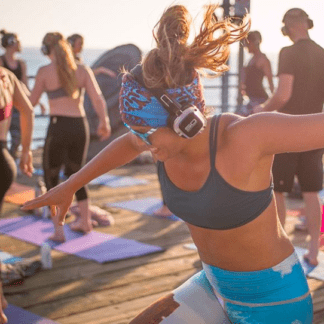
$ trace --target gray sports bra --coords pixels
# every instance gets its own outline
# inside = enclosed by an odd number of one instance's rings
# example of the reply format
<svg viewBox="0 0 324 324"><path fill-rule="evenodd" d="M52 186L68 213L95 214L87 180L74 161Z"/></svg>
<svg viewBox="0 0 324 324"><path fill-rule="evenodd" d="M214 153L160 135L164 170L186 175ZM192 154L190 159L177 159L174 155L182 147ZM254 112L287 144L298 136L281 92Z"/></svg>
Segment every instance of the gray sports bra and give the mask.
<svg viewBox="0 0 324 324"><path fill-rule="evenodd" d="M64 88L60 87L62 88L59 88L55 90L50 91L46 91L48 98L49 99L55 99L63 97L67 97L68 95ZM81 93L81 89L79 89L79 96Z"/></svg>
<svg viewBox="0 0 324 324"><path fill-rule="evenodd" d="M158 174L164 199L166 204L173 213L190 224L205 228L223 230L239 227L250 222L259 216L269 205L272 200L273 194L273 185L271 184L267 189L259 191L245 191L235 188L225 181L215 168L215 161L217 146L217 133L220 115L213 117L210 132L210 157L211 169L208 177L202 188L194 192L190 192L182 190L175 186L169 179L162 162L158 161Z"/></svg>

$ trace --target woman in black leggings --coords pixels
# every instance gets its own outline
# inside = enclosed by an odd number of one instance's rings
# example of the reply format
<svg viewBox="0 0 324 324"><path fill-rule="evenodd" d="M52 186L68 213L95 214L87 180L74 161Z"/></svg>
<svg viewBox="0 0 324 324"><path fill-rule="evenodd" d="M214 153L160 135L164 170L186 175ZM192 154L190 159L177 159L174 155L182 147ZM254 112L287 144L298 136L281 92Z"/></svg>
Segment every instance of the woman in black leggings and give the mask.
<svg viewBox="0 0 324 324"><path fill-rule="evenodd" d="M33 120L33 108L23 90L20 83L13 73L4 68L0 67L0 180L0 214L4 196L14 180L17 172L15 163L7 149L7 136L10 125L11 117L11 113L13 105L21 112L22 116L21 124L22 134L22 145L23 147L21 156L20 167L23 173L31 176L33 170L32 165L32 154L30 150L30 145L32 136Z"/></svg>
<svg viewBox="0 0 324 324"><path fill-rule="evenodd" d="M50 123L47 134L43 156L43 164L45 183L48 191L58 184L60 170L63 166L65 175L69 177L80 169L84 165L89 143L89 131L83 104L84 90L86 90L100 119L97 132L102 141L110 136L110 128L105 101L98 85L90 68L75 62L70 45L60 33L47 33L43 40L41 51L51 59L50 64L40 68L36 76L35 85L30 97L32 104L36 106L42 93L46 92L49 100L50 116ZM92 226L89 208L89 201L86 187L83 187L76 192L76 197L81 216L70 225L72 230L88 233L92 230ZM51 236L52 240L60 242L65 241L64 230L58 226L54 217L55 233Z"/></svg>
<svg viewBox="0 0 324 324"><path fill-rule="evenodd" d="M30 150L30 146L32 137L33 121L33 108L23 90L19 81L13 73L4 68L0 67L0 180L0 215L4 196L14 180L17 172L15 163L7 148L6 141L11 119L11 113L13 105L18 109L21 114L20 122L22 134L22 150L20 163L20 167L23 173L31 177L33 171L32 162L32 154ZM1 275L0 278L0 323L7 323L7 319L3 311L3 309L7 307L7 303L3 295L2 290Z"/></svg>

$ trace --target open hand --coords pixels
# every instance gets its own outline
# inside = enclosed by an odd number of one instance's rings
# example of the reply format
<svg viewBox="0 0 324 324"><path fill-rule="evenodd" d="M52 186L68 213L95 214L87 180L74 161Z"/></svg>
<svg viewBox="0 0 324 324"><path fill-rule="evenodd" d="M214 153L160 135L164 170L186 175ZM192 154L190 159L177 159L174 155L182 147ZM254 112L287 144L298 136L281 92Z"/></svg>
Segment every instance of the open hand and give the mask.
<svg viewBox="0 0 324 324"><path fill-rule="evenodd" d="M25 203L21 208L23 210L27 210L39 208L45 206L50 206L51 212L51 218L57 217L59 225L64 225L65 221L65 217L68 210L71 204L73 199L74 191L69 187L68 180L64 182L53 188L43 195L36 198Z"/></svg>

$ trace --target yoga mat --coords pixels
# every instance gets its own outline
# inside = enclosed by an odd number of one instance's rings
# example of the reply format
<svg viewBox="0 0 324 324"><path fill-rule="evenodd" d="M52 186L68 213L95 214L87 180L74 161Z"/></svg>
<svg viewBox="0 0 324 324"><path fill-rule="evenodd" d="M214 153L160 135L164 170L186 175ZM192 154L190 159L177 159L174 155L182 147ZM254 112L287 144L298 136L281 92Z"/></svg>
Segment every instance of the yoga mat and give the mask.
<svg viewBox="0 0 324 324"><path fill-rule="evenodd" d="M44 172L43 169L34 169L33 175L40 176L44 176ZM61 170L59 174L60 179L66 179L66 177L63 170Z"/></svg>
<svg viewBox="0 0 324 324"><path fill-rule="evenodd" d="M27 186L14 182L9 189L6 194L4 198L5 201L11 203L15 204L20 205L24 204L27 201L31 200L35 198L35 192L34 188Z"/></svg>
<svg viewBox="0 0 324 324"><path fill-rule="evenodd" d="M9 304L7 308L4 311L4 312L8 319L8 324L58 324L58 323L29 312L23 309L13 305Z"/></svg>
<svg viewBox="0 0 324 324"><path fill-rule="evenodd" d="M319 252L318 261L319 259L319 265L315 267L316 266L312 266L305 261L303 257L304 255L307 251L308 250L300 247L295 247L295 249L304 271L307 276L307 277L312 278L319 280L324 281L324 254L323 252Z"/></svg>
<svg viewBox="0 0 324 324"><path fill-rule="evenodd" d="M13 264L24 259L21 258L19 257L16 257L6 252L0 251L0 262L4 264Z"/></svg>
<svg viewBox="0 0 324 324"><path fill-rule="evenodd" d="M52 220L42 219L32 216L20 217L0 220L0 233L40 246L46 241L53 249L70 254L73 254L83 258L93 260L102 263L135 257L157 252L164 251L161 247L138 242L134 240L117 237L111 235L93 231L86 235L71 230L67 224L64 227L66 242L62 243L57 243L48 239L52 234L54 230Z"/></svg>
<svg viewBox="0 0 324 324"><path fill-rule="evenodd" d="M154 215L155 211L162 207L162 200L158 198L154 198L150 197L149 198L145 198L141 199L126 201L122 201L114 203L107 203L106 206L111 207L115 207L129 210L156 217L176 221L183 221L174 215L166 217L158 216Z"/></svg>
<svg viewBox="0 0 324 324"><path fill-rule="evenodd" d="M148 183L148 181L144 179L139 179L131 177L125 176L119 176L107 174L103 174L89 183L92 185L103 185L116 188L117 187L122 187L140 185L144 185Z"/></svg>

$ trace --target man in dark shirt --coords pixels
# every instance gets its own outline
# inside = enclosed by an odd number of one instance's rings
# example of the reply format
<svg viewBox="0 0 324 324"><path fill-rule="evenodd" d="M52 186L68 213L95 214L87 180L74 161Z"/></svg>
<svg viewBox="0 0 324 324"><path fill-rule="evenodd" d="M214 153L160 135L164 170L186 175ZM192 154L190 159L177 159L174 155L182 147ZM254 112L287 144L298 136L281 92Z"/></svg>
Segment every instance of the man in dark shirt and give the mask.
<svg viewBox="0 0 324 324"><path fill-rule="evenodd" d="M284 48L280 51L278 72L279 80L278 87L272 97L263 104L255 107L254 112L277 111L289 114L309 114L322 112L324 99L324 49L311 40L307 30L313 27L313 22L303 10L298 8L294 8L287 11L283 19L282 33L291 39L294 44ZM306 207L307 225L311 238L308 253L303 257L312 265L318 265L317 259L319 248L319 242L322 213L318 193L322 188L323 178L322 150L317 150L301 153L284 153L275 156L273 170L274 187L279 217L283 226L285 225L286 211L284 192L292 191L295 175L298 177Z"/></svg>

